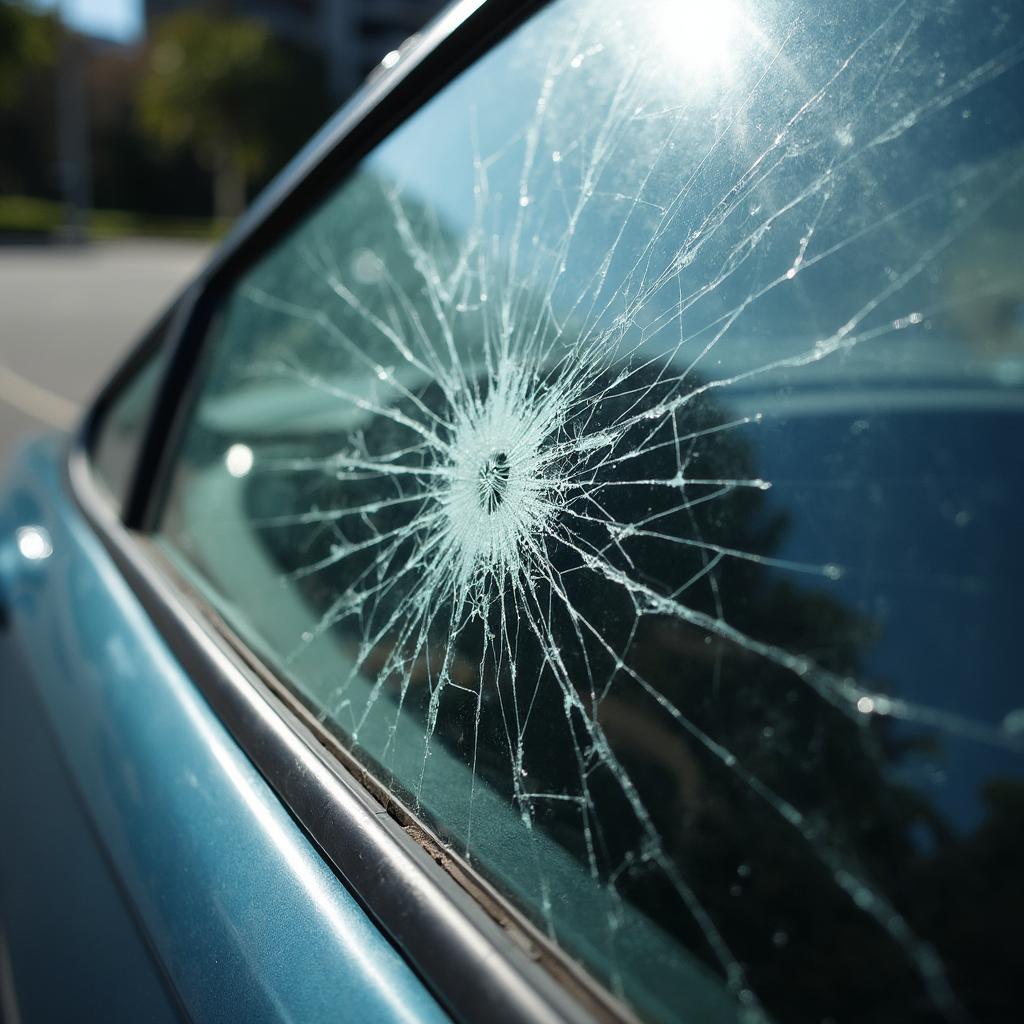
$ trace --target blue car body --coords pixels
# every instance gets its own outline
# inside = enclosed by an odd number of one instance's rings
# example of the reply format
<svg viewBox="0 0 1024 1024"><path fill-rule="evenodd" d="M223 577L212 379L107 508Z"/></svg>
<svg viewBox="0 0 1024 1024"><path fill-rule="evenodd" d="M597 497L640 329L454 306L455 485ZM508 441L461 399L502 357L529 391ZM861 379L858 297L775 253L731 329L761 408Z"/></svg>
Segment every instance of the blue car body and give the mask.
<svg viewBox="0 0 1024 1024"><path fill-rule="evenodd" d="M4 1010L11 1019L42 1020L168 1021L182 1019L268 1021L339 1019L391 1022L448 1020L424 986L326 864L196 689L70 497L65 482L66 444L52 437L33 442L20 453L3 485L0 509L0 582L7 621L0 634L0 918L4 926ZM45 531L53 553L28 559L17 548L18 531L28 527Z"/></svg>

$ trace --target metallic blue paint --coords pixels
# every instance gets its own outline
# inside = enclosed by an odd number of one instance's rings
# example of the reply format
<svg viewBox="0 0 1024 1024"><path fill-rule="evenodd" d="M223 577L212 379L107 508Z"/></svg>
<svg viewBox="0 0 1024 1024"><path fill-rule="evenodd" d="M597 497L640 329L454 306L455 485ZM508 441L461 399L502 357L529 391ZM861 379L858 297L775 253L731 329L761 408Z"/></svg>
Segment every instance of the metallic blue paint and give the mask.
<svg viewBox="0 0 1024 1024"><path fill-rule="evenodd" d="M0 686L36 688L53 734L110 864L185 1012L195 1020L282 1021L337 1020L385 1022L449 1020L426 989L326 865L206 704L67 495L59 444L53 440L36 442L21 454L0 494L0 598L8 607L7 641L15 640L26 671L4 665ZM16 531L31 524L48 530L53 554L32 562L17 551ZM34 778L0 779L0 786L33 788ZM9 934L13 964L18 966L17 934ZM40 815L47 813L46 792L38 793ZM77 850L65 849L62 858L73 865Z"/></svg>
<svg viewBox="0 0 1024 1024"><path fill-rule="evenodd" d="M168 1024L182 1019L173 991L166 983L70 780L34 689L20 684L26 667L11 640L0 631L0 928L0 1018L7 1024L42 1021L123 1021Z"/></svg>

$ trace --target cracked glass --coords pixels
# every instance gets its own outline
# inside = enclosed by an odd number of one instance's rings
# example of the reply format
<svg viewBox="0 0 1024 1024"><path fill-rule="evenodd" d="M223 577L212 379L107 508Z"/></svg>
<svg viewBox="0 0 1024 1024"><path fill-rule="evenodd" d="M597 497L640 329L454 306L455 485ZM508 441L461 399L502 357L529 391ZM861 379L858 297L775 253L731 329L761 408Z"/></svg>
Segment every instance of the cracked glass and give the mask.
<svg viewBox="0 0 1024 1024"><path fill-rule="evenodd" d="M242 276L218 314L163 509L159 540L175 564L333 733L436 834L639 1016L653 1020L835 1022L1007 1021L1014 1018L1024 910L1024 702L1016 642L1021 620L1024 372L1024 12L1018 3L627 2L561 0L530 19L391 133L311 216Z"/></svg>

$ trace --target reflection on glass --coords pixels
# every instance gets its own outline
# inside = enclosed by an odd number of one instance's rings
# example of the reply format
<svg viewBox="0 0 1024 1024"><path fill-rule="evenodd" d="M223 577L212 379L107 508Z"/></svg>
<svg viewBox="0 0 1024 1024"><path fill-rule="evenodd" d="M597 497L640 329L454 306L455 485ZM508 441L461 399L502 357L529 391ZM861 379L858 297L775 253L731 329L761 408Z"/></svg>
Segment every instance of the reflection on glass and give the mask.
<svg viewBox="0 0 1024 1024"><path fill-rule="evenodd" d="M230 446L225 454L224 460L226 469L233 477L240 478L246 476L252 468L254 460L253 451L248 445L237 443Z"/></svg>
<svg viewBox="0 0 1024 1024"><path fill-rule="evenodd" d="M804 3L688 5L569 0L552 5L463 75L383 143L321 209L238 283L212 335L209 368L181 451L162 526L164 547L318 716L445 841L641 1015L654 1020L912 1021L1013 1020L1024 796L1018 650L1024 391L1023 277L1016 254L1024 222L1020 16L982 4L856 4L822 18Z"/></svg>

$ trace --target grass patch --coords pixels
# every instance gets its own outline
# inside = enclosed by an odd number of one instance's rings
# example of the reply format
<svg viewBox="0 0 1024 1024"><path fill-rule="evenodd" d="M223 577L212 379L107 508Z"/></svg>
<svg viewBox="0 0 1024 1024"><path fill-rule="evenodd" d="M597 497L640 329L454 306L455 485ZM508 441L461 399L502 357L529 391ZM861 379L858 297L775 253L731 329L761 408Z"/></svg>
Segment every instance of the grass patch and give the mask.
<svg viewBox="0 0 1024 1024"><path fill-rule="evenodd" d="M29 234L49 235L59 228L61 220L61 205L52 201L20 196L0 196L0 233Z"/></svg>
<svg viewBox="0 0 1024 1024"><path fill-rule="evenodd" d="M210 240L222 237L227 230L228 224L213 219L166 217L119 210L91 210L87 222L89 236L94 239L110 239L134 237L157 237ZM49 238L59 234L63 221L63 205L56 201L20 196L0 196L0 237L5 235Z"/></svg>

